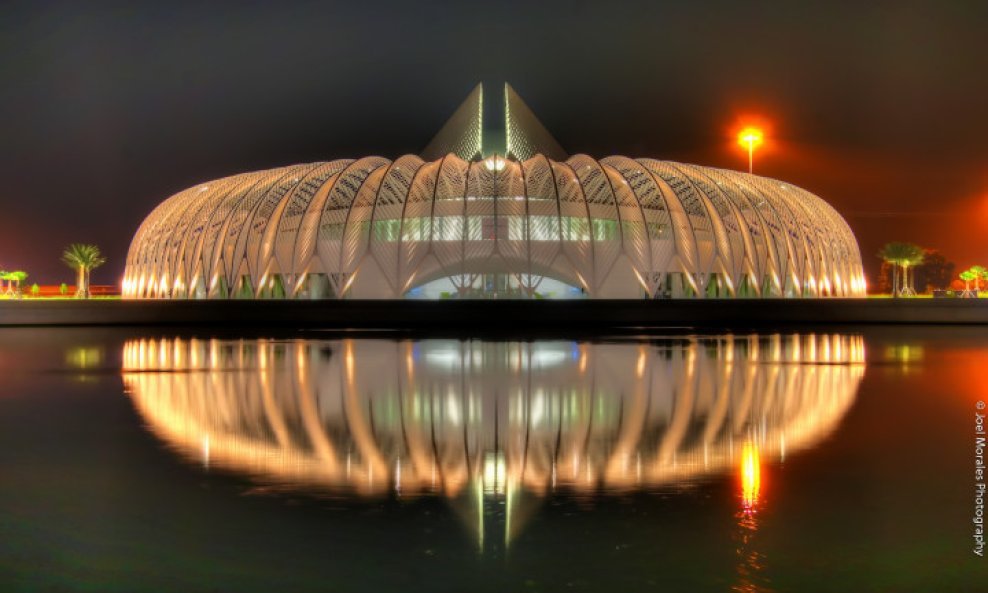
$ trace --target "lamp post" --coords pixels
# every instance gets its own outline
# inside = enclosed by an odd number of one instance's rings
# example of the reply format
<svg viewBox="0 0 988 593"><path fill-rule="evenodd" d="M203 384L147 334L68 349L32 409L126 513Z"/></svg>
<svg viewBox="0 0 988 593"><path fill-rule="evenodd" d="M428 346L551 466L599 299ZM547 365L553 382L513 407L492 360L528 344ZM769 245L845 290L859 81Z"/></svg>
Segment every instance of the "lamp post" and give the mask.
<svg viewBox="0 0 988 593"><path fill-rule="evenodd" d="M738 143L747 149L748 155L748 171L750 175L753 171L753 157L754 149L762 144L764 140L764 136L762 130L758 128L749 126L744 128L738 135Z"/></svg>

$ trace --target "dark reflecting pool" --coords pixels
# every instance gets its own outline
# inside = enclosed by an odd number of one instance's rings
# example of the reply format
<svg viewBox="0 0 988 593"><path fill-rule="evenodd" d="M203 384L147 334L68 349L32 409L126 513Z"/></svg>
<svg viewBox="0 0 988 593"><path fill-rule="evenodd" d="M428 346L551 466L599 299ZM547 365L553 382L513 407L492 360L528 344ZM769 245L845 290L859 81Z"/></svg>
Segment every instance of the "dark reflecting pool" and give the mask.
<svg viewBox="0 0 988 593"><path fill-rule="evenodd" d="M987 399L988 338L982 330L908 329L792 334L679 335L589 340L476 340L356 337L313 333L274 337L212 335L208 332L9 330L0 335L0 366L5 378L0 408L0 590L363 591L637 591L977 590L988 571L973 551L975 404Z"/></svg>

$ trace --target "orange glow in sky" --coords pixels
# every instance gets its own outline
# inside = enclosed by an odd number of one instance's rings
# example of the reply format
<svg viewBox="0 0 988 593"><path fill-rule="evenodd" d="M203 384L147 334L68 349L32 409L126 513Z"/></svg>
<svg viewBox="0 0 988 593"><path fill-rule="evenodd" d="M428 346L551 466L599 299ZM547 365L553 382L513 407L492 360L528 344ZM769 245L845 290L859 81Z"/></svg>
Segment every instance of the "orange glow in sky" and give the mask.
<svg viewBox="0 0 988 593"><path fill-rule="evenodd" d="M764 141L764 134L761 128L751 126L747 126L738 133L737 139L739 144L746 149L752 148L756 148L762 145Z"/></svg>
<svg viewBox="0 0 988 593"><path fill-rule="evenodd" d="M770 126L768 122L761 117L746 115L736 119L736 124L733 128L733 133L737 143L743 149L746 154L748 163L748 172L752 174L754 163L754 153L764 145L766 139L769 135Z"/></svg>

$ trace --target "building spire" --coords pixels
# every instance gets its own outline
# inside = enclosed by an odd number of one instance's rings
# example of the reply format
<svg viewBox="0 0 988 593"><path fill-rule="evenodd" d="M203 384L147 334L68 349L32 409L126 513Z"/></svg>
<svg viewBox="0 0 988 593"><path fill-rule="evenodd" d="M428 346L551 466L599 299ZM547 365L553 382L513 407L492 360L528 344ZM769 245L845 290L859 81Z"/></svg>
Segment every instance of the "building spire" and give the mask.
<svg viewBox="0 0 988 593"><path fill-rule="evenodd" d="M482 84L477 84L463 102L454 112L431 141L419 155L426 161L438 160L451 152L464 160L480 159L482 153L483 119L483 93Z"/></svg>
<svg viewBox="0 0 988 593"><path fill-rule="evenodd" d="M538 154L542 154L553 160L564 161L568 158L567 154L511 86L505 82L504 88L505 130L507 157L519 160L526 160Z"/></svg>
<svg viewBox="0 0 988 593"><path fill-rule="evenodd" d="M487 121L484 117L483 84L478 84L451 116L420 155L425 160L436 160L451 153L465 160L474 160L497 154L512 159L525 160L539 154L558 161L563 161L569 158L567 154L511 86L505 83L503 98L504 117L499 121Z"/></svg>

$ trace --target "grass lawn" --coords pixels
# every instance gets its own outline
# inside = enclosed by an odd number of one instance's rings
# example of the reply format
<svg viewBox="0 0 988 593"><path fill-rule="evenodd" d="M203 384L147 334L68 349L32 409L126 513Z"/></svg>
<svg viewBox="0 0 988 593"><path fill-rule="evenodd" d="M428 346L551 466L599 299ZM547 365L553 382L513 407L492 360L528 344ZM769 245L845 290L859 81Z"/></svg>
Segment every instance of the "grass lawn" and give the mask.
<svg viewBox="0 0 988 593"><path fill-rule="evenodd" d="M893 298L890 294L869 294L866 298L877 299L888 299ZM901 298L932 299L933 298L932 294L919 294L912 297L898 297ZM988 292L982 291L979 294L978 298L983 299L988 298ZM947 298L959 298L957 297L944 297Z"/></svg>
<svg viewBox="0 0 988 593"><path fill-rule="evenodd" d="M20 298L8 295L0 295L0 300L28 302L49 301L70 301L81 300L71 296L39 297L33 297L26 295ZM118 294L114 296L93 296L87 300L122 300Z"/></svg>

